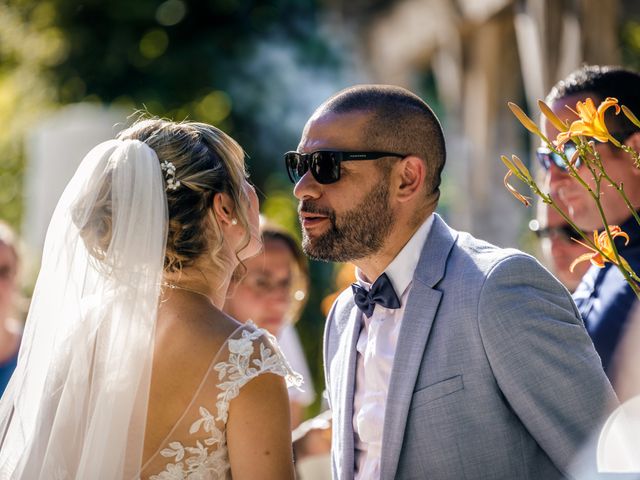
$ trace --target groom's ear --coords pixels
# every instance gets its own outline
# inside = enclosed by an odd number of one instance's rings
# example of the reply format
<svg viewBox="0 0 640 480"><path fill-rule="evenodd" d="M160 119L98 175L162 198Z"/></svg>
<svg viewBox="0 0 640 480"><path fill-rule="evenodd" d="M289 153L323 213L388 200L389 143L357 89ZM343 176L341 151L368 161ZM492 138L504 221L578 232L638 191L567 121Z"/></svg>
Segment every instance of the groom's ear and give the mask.
<svg viewBox="0 0 640 480"><path fill-rule="evenodd" d="M395 196L399 202L404 202L410 201L418 195L423 196L422 189L423 191L426 174L426 166L424 161L420 158L416 156L410 155L402 159L396 164L392 170L392 174L394 177L392 184L395 188Z"/></svg>
<svg viewBox="0 0 640 480"><path fill-rule="evenodd" d="M227 193L222 192L214 194L212 207L214 215L221 226L231 225L234 217L235 206L231 197Z"/></svg>

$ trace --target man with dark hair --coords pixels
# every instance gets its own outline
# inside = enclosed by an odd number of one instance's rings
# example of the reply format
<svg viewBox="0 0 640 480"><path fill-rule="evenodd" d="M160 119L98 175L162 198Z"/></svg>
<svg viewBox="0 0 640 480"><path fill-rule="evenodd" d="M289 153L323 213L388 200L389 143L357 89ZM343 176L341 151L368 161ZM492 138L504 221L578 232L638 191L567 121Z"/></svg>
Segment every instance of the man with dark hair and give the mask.
<svg viewBox="0 0 640 480"><path fill-rule="evenodd" d="M614 381L614 354L636 296L618 269L608 262L603 269L592 267L584 276L574 295L574 299L583 318L587 329L601 358L606 373ZM599 66L583 66L555 85L546 99L547 103L561 120L573 121L577 119L575 112L577 102L591 98L596 106L608 97L615 97L635 113L640 115L640 74L619 67ZM567 205L569 215L577 226L585 231L602 230L603 221L593 199L585 188L563 168L563 164L544 160L552 154L541 147L538 154L548 171L551 193L558 196ZM603 179L600 200L604 214L610 225L619 225L630 237L629 243L615 241L620 253L636 272L640 272L640 227L633 217L623 198ZM631 156L609 143L596 143L596 150L600 156L604 168L613 181L624 186L624 190L631 204L636 210L640 208L640 171L635 165ZM611 108L606 113L605 122L613 137L640 152L640 131L623 114L616 116ZM584 165L578 165L577 170L581 178L595 191L595 179ZM554 140L558 132L549 122L543 122L543 128L549 138ZM565 144L565 150L574 148L573 143Z"/></svg>
<svg viewBox="0 0 640 480"><path fill-rule="evenodd" d="M450 228L435 212L439 195L440 176L445 162L444 138L439 122L427 104L411 92L398 87L365 85L343 90L322 104L307 122L297 151L285 154L287 170L296 187L305 253L319 260L352 262L356 267L357 282L337 298L328 316L324 342L325 372L333 419L332 460L335 479L458 479L565 478L569 462L615 397L569 293L531 257L514 249L504 250Z"/></svg>

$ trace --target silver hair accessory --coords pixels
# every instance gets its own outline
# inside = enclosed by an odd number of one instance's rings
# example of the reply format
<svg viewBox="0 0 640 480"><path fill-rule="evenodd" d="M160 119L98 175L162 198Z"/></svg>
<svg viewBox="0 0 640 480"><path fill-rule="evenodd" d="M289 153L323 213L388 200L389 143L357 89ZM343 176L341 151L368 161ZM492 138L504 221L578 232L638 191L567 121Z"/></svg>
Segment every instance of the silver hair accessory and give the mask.
<svg viewBox="0 0 640 480"><path fill-rule="evenodd" d="M175 171L176 172L175 166L172 162L164 161L161 164L161 169L165 173L166 185L167 183L166 189L171 190L176 190L182 183L176 179Z"/></svg>

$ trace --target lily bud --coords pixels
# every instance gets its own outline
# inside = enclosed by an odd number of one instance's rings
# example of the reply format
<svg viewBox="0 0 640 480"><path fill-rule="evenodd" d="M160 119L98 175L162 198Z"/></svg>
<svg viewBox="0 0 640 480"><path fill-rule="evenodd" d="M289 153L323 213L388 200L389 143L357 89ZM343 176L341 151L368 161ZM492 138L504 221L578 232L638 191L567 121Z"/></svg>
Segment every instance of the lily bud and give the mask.
<svg viewBox="0 0 640 480"><path fill-rule="evenodd" d="M629 108L622 104L621 108L624 114L633 124L639 128L640 128L640 121Z"/></svg>
<svg viewBox="0 0 640 480"><path fill-rule="evenodd" d="M568 130L568 125L564 124L555 114L551 109L544 101L538 99L538 106L543 114L552 124L558 131L562 132Z"/></svg>
<svg viewBox="0 0 640 480"><path fill-rule="evenodd" d="M508 106L512 112L524 127L532 133L538 135L542 135L538 127L535 122L528 117L521 108L512 102L508 102Z"/></svg>

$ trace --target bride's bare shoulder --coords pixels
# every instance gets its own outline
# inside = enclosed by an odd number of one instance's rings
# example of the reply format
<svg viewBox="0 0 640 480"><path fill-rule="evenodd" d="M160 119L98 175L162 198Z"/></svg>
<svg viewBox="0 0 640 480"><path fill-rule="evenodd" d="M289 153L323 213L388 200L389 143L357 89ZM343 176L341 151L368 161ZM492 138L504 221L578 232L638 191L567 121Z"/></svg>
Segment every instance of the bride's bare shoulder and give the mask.
<svg viewBox="0 0 640 480"><path fill-rule="evenodd" d="M162 351L165 358L172 357L184 358L184 361L211 358L221 349L229 337L243 325L220 310L212 306L197 306L178 310L172 309L159 309L156 338L156 350Z"/></svg>

